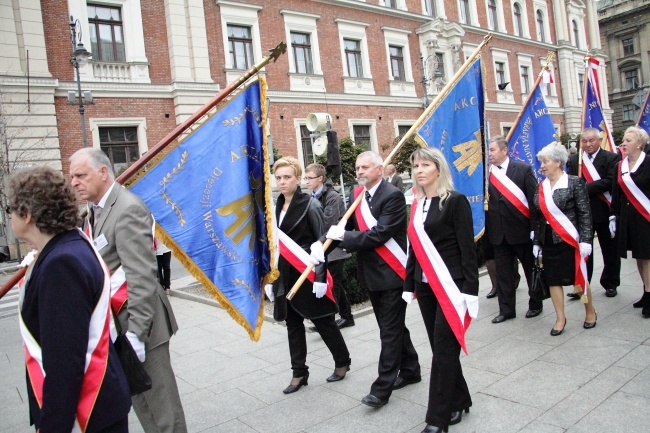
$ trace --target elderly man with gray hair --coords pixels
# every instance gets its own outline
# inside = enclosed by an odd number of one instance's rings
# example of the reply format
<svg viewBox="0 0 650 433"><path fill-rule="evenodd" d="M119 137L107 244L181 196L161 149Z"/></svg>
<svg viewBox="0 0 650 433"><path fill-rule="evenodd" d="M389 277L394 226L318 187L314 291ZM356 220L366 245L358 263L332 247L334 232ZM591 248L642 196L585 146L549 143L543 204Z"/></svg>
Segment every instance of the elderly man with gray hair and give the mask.
<svg viewBox="0 0 650 433"><path fill-rule="evenodd" d="M390 183L396 187L401 191L403 191L403 180L400 175L396 173L396 167L392 164L388 164L385 170L386 180Z"/></svg>

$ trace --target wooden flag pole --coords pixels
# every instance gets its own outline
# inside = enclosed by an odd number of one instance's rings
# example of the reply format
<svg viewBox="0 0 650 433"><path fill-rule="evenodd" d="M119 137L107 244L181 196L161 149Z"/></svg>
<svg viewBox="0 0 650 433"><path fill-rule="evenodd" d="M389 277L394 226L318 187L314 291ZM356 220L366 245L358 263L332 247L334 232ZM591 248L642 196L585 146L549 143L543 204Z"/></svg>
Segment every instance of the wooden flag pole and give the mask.
<svg viewBox="0 0 650 433"><path fill-rule="evenodd" d="M483 48L489 43L493 35L492 33L488 33L484 38L482 42L459 69L427 108L406 133L384 160L383 167L387 166L404 144L428 118L431 113L436 109L457 83L470 66L478 56ZM310 263L288 293L286 297L291 300L307 278L307 277L314 267L314 265ZM345 228L347 222L361 202L364 194L359 194L337 225L341 228ZM333 241L327 238L323 245L323 249L327 250Z"/></svg>
<svg viewBox="0 0 650 433"><path fill-rule="evenodd" d="M584 129L585 121L587 95L587 92L589 80L589 55L584 59L585 61L586 71L583 89L582 106L581 125ZM577 176L581 178L583 165L582 156L582 150L579 146L577 149L578 153L578 172Z"/></svg>
<svg viewBox="0 0 650 433"><path fill-rule="evenodd" d="M280 56L286 52L286 43L283 41L270 51L270 54L262 59L246 71L239 77L220 92L202 107L186 120L179 125L139 159L130 166L120 175L116 178L116 182L122 184L130 178L140 170L158 154L175 140L203 116L240 86L257 73L272 60L275 62ZM26 272L26 268L19 268L5 284L0 289L0 299L19 282Z"/></svg>

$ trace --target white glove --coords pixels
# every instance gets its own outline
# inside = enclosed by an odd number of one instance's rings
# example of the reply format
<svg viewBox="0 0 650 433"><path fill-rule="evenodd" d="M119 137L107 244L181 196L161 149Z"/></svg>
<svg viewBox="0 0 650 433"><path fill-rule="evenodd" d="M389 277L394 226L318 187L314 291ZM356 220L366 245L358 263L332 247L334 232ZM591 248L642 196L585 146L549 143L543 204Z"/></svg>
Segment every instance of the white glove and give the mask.
<svg viewBox="0 0 650 433"><path fill-rule="evenodd" d="M39 252L35 249L34 249L28 253L27 254L23 259L20 264L20 267L27 267L35 260L36 254Z"/></svg>
<svg viewBox="0 0 650 433"><path fill-rule="evenodd" d="M126 336L134 350L138 358L141 362L145 362L145 344L139 340L136 334L130 331L126 331Z"/></svg>
<svg viewBox="0 0 650 433"><path fill-rule="evenodd" d="M314 282L313 285L313 292L316 296L316 298L321 298L326 294L327 288L327 283Z"/></svg>
<svg viewBox="0 0 650 433"><path fill-rule="evenodd" d="M616 233L616 218L615 216L611 216L609 220L609 229L611 238L614 238Z"/></svg>
<svg viewBox="0 0 650 433"><path fill-rule="evenodd" d="M408 304L410 304L414 298L414 292L412 292L404 291L402 294L402 299Z"/></svg>
<svg viewBox="0 0 650 433"><path fill-rule="evenodd" d="M534 231L530 231L530 238L532 242L534 239Z"/></svg>
<svg viewBox="0 0 650 433"><path fill-rule="evenodd" d="M588 243L579 243L579 249L581 257L581 258L585 258L592 254L592 245Z"/></svg>
<svg viewBox="0 0 650 433"><path fill-rule="evenodd" d="M533 253L534 257L542 257L542 249L540 245L533 245Z"/></svg>
<svg viewBox="0 0 650 433"><path fill-rule="evenodd" d="M476 319L478 315L479 307L479 300L478 296L470 295L466 294L462 294L467 306L467 310L469 314L472 319Z"/></svg>
<svg viewBox="0 0 650 433"><path fill-rule="evenodd" d="M317 241L310 246L310 261L315 265L325 262L325 259L323 245L321 242Z"/></svg>
<svg viewBox="0 0 650 433"><path fill-rule="evenodd" d="M274 302L275 298L274 294L273 293L273 285L271 284L266 284L264 287L264 289L268 298L269 298L270 302Z"/></svg>
<svg viewBox="0 0 650 433"><path fill-rule="evenodd" d="M326 235L327 239L338 240L343 240L345 229L335 225L331 226Z"/></svg>

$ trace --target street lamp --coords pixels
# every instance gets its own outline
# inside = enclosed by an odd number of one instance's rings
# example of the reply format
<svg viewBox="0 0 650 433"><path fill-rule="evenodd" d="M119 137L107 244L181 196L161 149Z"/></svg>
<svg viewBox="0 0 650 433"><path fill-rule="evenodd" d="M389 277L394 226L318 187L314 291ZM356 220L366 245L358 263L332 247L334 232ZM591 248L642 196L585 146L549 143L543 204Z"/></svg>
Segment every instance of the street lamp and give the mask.
<svg viewBox="0 0 650 433"><path fill-rule="evenodd" d="M91 92L87 90L82 96L79 68L87 63L88 59L91 57L91 53L87 51L82 42L82 37L81 24L79 20L74 20L73 16L70 16L70 26L72 50L71 57L71 61L76 72L76 77L78 96L78 101L75 101L75 95L73 90L68 93L68 105L74 105L78 103L82 129L82 139L83 147L87 147L87 138L85 120L85 105L93 104L93 100Z"/></svg>

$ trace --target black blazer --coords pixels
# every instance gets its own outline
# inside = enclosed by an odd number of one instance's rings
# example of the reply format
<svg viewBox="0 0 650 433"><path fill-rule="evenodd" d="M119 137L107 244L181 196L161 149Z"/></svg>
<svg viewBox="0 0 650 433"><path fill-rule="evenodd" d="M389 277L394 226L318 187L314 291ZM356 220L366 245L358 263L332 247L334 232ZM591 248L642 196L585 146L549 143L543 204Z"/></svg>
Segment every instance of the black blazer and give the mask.
<svg viewBox="0 0 650 433"><path fill-rule="evenodd" d="M589 183L586 185L590 200L592 219L594 224L607 222L610 214L610 209L606 202L598 196L605 192L612 192L614 182L616 182L617 164L620 159L620 154L600 149L597 154L593 162L595 168L602 179ZM567 174L578 176L578 154L570 156L567 165Z"/></svg>
<svg viewBox="0 0 650 433"><path fill-rule="evenodd" d="M478 275L478 265L474 242L472 213L469 202L465 196L453 190L450 197L444 201L442 210L439 209L440 198L433 198L425 219L424 228L440 255L454 280L463 282L459 288L462 293L473 295L478 295L479 286ZM414 281L422 283L422 269L414 253L412 246L409 246L409 252L406 270L406 278L404 282L404 290L414 292Z"/></svg>
<svg viewBox="0 0 650 433"><path fill-rule="evenodd" d="M358 266L357 270L360 283L371 291L380 291L399 288L403 287L403 279L375 252L374 248L384 244L392 237L402 249L406 252L406 205L404 196L401 191L386 181L382 180L371 201L372 206L371 213L377 220L377 225L372 229L365 231L358 231L359 227L354 214L348 221L344 238L340 246L350 252L357 252Z"/></svg>
<svg viewBox="0 0 650 433"><path fill-rule="evenodd" d="M553 200L560 210L566 215L573 225L577 228L579 236L579 243L591 243L593 239L592 221L588 195L585 180L576 176L569 175L568 184L568 188L553 190ZM539 246L544 244L546 229L551 229L539 207L539 195L537 192L534 198L534 205L537 210L537 216L534 243ZM563 241L557 233L553 229L552 236L554 245Z"/></svg>
<svg viewBox="0 0 650 433"><path fill-rule="evenodd" d="M298 188L293 197L282 222L278 227L308 253L311 245L324 233L324 218L319 201L304 193ZM312 291L312 282L306 280L291 301L293 308L304 317L309 319L321 317L336 313L338 309L335 303L325 296L319 299ZM286 294L301 275L284 257L280 256L278 262L278 269L281 275L273 284L275 300L274 313L275 320L283 320L286 316ZM327 262L315 266L315 282L326 282L326 270ZM286 198L281 194L277 199L276 212L276 221L280 222L280 214Z"/></svg>
<svg viewBox="0 0 650 433"><path fill-rule="evenodd" d="M85 356L88 343L88 328L91 315L100 297L104 281L104 276L101 266L88 242L84 240L78 230L74 229L57 235L46 244L36 260L29 274L21 313L27 328L42 348L43 366L46 374L43 390L43 410L39 407L27 376L27 388L31 421L39 431L70 432L74 424L85 364ZM131 406L131 399L127 381L112 344L109 340L109 353L107 369L86 432L91 433L102 430L127 416Z"/></svg>
<svg viewBox="0 0 650 433"><path fill-rule="evenodd" d="M506 176L516 184L524 193L529 204L531 219L527 218L513 205L490 183L488 189L489 196L488 205L488 210L486 214L486 226L490 244L498 245L505 241L512 245L530 242L530 232L534 230L536 215L536 210L532 204L537 188L537 181L531 166L511 159L506 170ZM495 166L493 169L498 170Z"/></svg>

